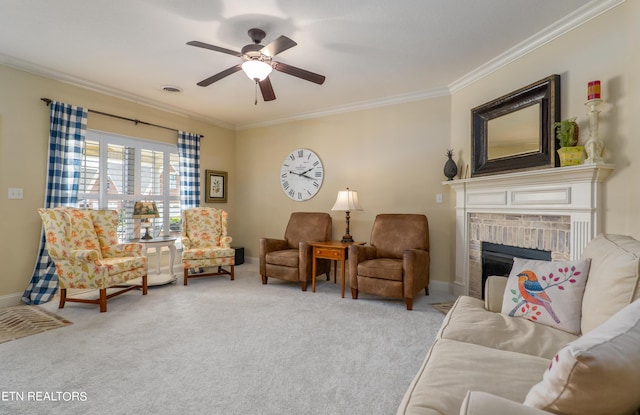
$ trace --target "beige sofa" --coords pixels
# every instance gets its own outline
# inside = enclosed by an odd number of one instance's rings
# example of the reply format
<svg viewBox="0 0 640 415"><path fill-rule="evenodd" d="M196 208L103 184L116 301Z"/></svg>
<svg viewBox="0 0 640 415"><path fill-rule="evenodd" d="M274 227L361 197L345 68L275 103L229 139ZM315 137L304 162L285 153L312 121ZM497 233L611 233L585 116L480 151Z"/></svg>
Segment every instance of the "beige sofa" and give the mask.
<svg viewBox="0 0 640 415"><path fill-rule="evenodd" d="M583 253L583 258L591 258L591 263L582 300L581 337L519 317L510 317L500 312L507 279L502 277L490 277L487 282L485 301L465 296L459 298L445 318L436 339L398 408L397 414L514 414L583 413L630 414L640 407L640 329L640 302L634 302L640 295L640 242L626 236L616 235L599 235L590 242ZM554 378L570 358L578 359L566 374L565 384ZM550 401L543 405L538 402L546 400Z"/></svg>

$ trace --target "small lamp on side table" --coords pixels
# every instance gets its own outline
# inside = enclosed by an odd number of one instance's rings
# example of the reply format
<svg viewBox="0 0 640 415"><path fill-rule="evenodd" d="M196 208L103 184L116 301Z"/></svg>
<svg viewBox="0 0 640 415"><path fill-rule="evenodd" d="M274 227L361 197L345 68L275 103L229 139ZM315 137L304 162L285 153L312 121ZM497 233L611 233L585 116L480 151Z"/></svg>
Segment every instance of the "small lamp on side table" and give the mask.
<svg viewBox="0 0 640 415"><path fill-rule="evenodd" d="M346 232L341 241L342 242L352 242L354 241L352 237L349 232L350 218L350 211L363 210L359 204L357 191L350 190L348 188L344 191L339 191L336 202L335 203L331 210L334 211L346 211Z"/></svg>
<svg viewBox="0 0 640 415"><path fill-rule="evenodd" d="M155 202L149 201L139 201L134 203L134 209L132 218L137 219L142 219L141 223L141 227L146 228L146 232L144 236L141 237L141 239L148 240L153 238L149 231L150 226L151 228L151 223L149 222L149 218L159 218L159 213Z"/></svg>

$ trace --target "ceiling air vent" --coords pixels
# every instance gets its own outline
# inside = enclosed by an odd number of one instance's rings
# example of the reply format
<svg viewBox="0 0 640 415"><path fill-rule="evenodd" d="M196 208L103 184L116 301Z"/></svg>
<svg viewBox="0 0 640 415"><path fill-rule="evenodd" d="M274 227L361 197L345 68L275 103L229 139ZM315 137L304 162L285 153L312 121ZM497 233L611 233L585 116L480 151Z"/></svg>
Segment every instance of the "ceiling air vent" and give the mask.
<svg viewBox="0 0 640 415"><path fill-rule="evenodd" d="M167 85L162 87L162 91L166 92L175 93L181 93L182 91L182 89L178 87L174 86Z"/></svg>

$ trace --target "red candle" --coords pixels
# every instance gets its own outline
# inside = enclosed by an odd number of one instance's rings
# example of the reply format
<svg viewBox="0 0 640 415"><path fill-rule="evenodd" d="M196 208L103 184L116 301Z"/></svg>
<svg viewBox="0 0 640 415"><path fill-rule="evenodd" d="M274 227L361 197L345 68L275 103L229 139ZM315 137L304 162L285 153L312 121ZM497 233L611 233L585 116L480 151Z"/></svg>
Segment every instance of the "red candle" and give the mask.
<svg viewBox="0 0 640 415"><path fill-rule="evenodd" d="M588 83L588 100L596 99L600 99L601 95L600 80L596 80Z"/></svg>

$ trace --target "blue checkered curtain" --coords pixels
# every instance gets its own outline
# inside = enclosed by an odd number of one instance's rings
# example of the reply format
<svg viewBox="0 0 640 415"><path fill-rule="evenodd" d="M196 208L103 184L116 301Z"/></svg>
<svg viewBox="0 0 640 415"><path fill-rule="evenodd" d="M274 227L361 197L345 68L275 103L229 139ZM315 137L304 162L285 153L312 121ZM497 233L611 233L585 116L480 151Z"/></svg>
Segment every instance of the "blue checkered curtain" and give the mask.
<svg viewBox="0 0 640 415"><path fill-rule="evenodd" d="M180 172L181 208L183 209L198 207L200 202L200 164L199 160L200 146L200 135L179 131L178 134L178 150L180 162Z"/></svg>
<svg viewBox="0 0 640 415"><path fill-rule="evenodd" d="M81 108L53 101L50 104L50 121L49 162L45 202L45 207L50 208L61 206L76 206L78 193L82 153L85 138L88 110ZM49 301L56 293L58 286L58 281L54 266L46 250L44 232L41 232L41 237L38 256L31 280L22 297L22 301L27 304L40 304Z"/></svg>

